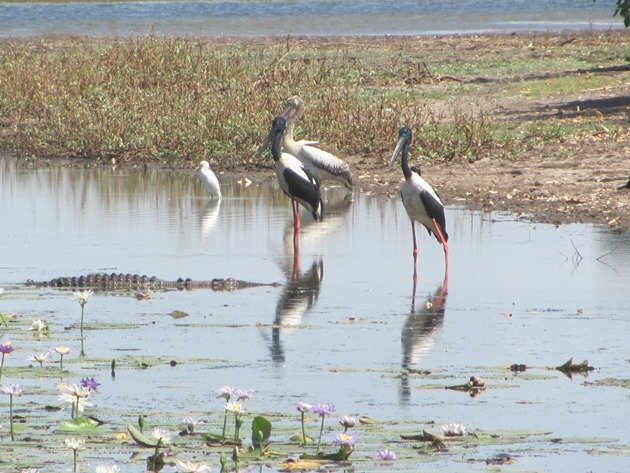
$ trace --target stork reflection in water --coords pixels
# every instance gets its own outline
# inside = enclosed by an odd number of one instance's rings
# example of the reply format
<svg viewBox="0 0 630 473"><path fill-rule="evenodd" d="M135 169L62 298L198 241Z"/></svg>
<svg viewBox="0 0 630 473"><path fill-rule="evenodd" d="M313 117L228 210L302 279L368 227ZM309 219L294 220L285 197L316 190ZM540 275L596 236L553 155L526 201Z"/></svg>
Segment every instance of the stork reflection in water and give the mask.
<svg viewBox="0 0 630 473"><path fill-rule="evenodd" d="M322 257L314 259L309 269L303 273L300 270L299 255L294 255L292 268L287 268L288 280L284 287L276 306L275 317L272 329L270 349L273 361L279 364L285 363L285 354L281 339L281 331L301 325L304 317L314 306L319 296L322 283L324 270Z"/></svg>
<svg viewBox="0 0 630 473"><path fill-rule="evenodd" d="M410 313L403 327L401 336L402 348L402 360L401 364L402 370L400 391L399 395L401 404L408 404L410 399L409 376L413 366L418 364L422 355L428 352L434 344L439 330L443 325L448 288L446 277L442 284L422 303L416 309L416 284L413 285L412 300Z"/></svg>

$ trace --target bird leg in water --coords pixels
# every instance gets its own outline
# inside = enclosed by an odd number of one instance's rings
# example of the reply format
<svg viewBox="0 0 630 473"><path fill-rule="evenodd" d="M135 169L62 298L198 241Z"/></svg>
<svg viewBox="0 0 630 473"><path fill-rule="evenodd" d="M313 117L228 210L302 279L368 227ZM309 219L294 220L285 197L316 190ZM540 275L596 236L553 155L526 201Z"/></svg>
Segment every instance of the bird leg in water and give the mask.
<svg viewBox="0 0 630 473"><path fill-rule="evenodd" d="M299 209L297 201L292 198L292 208L294 220L294 233L293 238L294 250L294 254L299 254L299 231L301 223Z"/></svg>
<svg viewBox="0 0 630 473"><path fill-rule="evenodd" d="M417 282L417 258L418 252L416 238L415 223L412 219L411 224L412 222L413 247L414 272L413 276L414 286L414 288Z"/></svg>
<svg viewBox="0 0 630 473"><path fill-rule="evenodd" d="M436 220L437 219L432 219L436 233L440 242L442 243L445 255L445 281L447 281L448 269L448 255L449 251L448 244Z"/></svg>

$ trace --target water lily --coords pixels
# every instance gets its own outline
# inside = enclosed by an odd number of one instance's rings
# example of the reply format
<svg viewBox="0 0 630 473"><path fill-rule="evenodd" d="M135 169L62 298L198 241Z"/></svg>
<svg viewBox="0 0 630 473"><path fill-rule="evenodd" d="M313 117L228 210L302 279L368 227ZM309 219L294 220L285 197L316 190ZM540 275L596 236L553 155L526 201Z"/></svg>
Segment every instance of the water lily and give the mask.
<svg viewBox="0 0 630 473"><path fill-rule="evenodd" d="M81 339L81 350L80 355L85 357L85 352L83 346L83 330L84 314L84 310L85 306L90 298L94 294L93 290L87 290L83 291L78 291L73 293L75 298L79 303L81 307L80 333Z"/></svg>
<svg viewBox="0 0 630 473"><path fill-rule="evenodd" d="M321 418L321 423L319 437L317 446L316 450L316 454L319 454L321 445L321 441L323 432L325 417L329 415L336 410L333 404L319 404L311 406L311 412L318 414Z"/></svg>
<svg viewBox="0 0 630 473"><path fill-rule="evenodd" d="M242 401L251 399L252 396L254 392L254 390L241 388L235 388L233 392L233 396L237 397L237 401Z"/></svg>
<svg viewBox="0 0 630 473"><path fill-rule="evenodd" d="M112 465L102 465L96 466L95 471L95 473L117 473L121 471L121 469L118 465L114 464Z"/></svg>
<svg viewBox="0 0 630 473"><path fill-rule="evenodd" d="M159 427L154 427L151 432L151 436L158 441L158 444L165 445L171 443L172 434L166 430Z"/></svg>
<svg viewBox="0 0 630 473"><path fill-rule="evenodd" d="M86 388L90 391L97 391L98 386L100 386L100 382L99 384L93 377L89 378L85 377L87 378L82 378L80 381L80 385L85 388Z"/></svg>
<svg viewBox="0 0 630 473"><path fill-rule="evenodd" d="M86 290L82 291L77 291L73 292L74 297L78 302L82 308L86 305L94 293L94 291L92 290Z"/></svg>
<svg viewBox="0 0 630 473"><path fill-rule="evenodd" d="M39 473L39 470L36 468L29 468L27 469L23 469L22 468L21 473Z"/></svg>
<svg viewBox="0 0 630 473"><path fill-rule="evenodd" d="M339 422L344 428L344 432L346 432L348 428L353 428L356 424L355 418L345 415L340 418Z"/></svg>
<svg viewBox="0 0 630 473"><path fill-rule="evenodd" d="M85 440L76 438L65 438L65 445L73 451L73 472L76 473L77 469L78 451L85 449Z"/></svg>
<svg viewBox="0 0 630 473"><path fill-rule="evenodd" d="M13 413L13 395L18 397L23 394L23 390L20 386L16 384L11 384L13 385L0 386L0 393L7 395L9 395L10 403L9 401L10 411L10 430L11 440L14 441Z"/></svg>
<svg viewBox="0 0 630 473"><path fill-rule="evenodd" d="M441 426L441 428L444 436L462 436L466 434L466 430L464 424L454 423L450 423Z"/></svg>
<svg viewBox="0 0 630 473"><path fill-rule="evenodd" d="M11 341L8 341L0 345L1 360L0 363L0 381L2 377L2 371L4 363L5 357L6 355L10 355L14 350L13 346Z"/></svg>
<svg viewBox="0 0 630 473"><path fill-rule="evenodd" d="M229 402L224 405L225 412L234 412L235 422L235 430L234 439L237 443L240 439L240 428L242 424L242 420L241 420L240 416L244 410L243 405L238 402Z"/></svg>
<svg viewBox="0 0 630 473"><path fill-rule="evenodd" d="M60 355L60 370L63 371L63 357L69 353L70 353L70 348L66 346L59 346L52 349Z"/></svg>
<svg viewBox="0 0 630 473"><path fill-rule="evenodd" d="M334 442L335 445L353 447L356 442L356 439L351 435L344 432L345 433L340 433L336 435Z"/></svg>
<svg viewBox="0 0 630 473"><path fill-rule="evenodd" d="M235 387L236 386L227 385L219 388L216 392L216 398L220 398L221 397L225 399L227 401L229 401L234 393Z"/></svg>
<svg viewBox="0 0 630 473"><path fill-rule="evenodd" d="M33 332L37 334L41 334L49 331L49 326L47 322L43 320L39 319L36 319L32 321L32 325L31 326L28 330Z"/></svg>
<svg viewBox="0 0 630 473"><path fill-rule="evenodd" d="M30 360L28 361L34 361L40 364L40 367L42 367L44 362L48 361L50 357L50 353L48 352L42 353L44 352L40 353L36 353L28 359Z"/></svg>
<svg viewBox="0 0 630 473"><path fill-rule="evenodd" d="M391 461L396 460L396 454L392 451L385 449L377 452L375 456L377 460L387 461Z"/></svg>
<svg viewBox="0 0 630 473"><path fill-rule="evenodd" d="M307 439L305 431L305 413L311 411L312 407L310 404L301 401L297 403L296 407L299 412L300 412L301 416L301 422L303 445L306 445L307 441Z"/></svg>
<svg viewBox="0 0 630 473"><path fill-rule="evenodd" d="M59 395L58 399L71 405L72 407L71 418L75 418L76 416L84 411L86 406L92 406L93 404L89 401L87 401L91 394L90 390L83 386L75 384L69 385L61 385L62 394Z"/></svg>
<svg viewBox="0 0 630 473"><path fill-rule="evenodd" d="M207 465L202 463L198 463L187 461L176 460L175 463L180 470L185 473L193 473L208 472L212 469Z"/></svg>

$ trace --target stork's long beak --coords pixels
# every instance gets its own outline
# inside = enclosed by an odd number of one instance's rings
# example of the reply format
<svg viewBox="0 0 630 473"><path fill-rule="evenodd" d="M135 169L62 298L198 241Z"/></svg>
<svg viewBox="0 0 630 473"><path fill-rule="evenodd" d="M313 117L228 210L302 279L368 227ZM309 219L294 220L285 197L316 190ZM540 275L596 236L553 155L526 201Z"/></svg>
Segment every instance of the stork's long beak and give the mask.
<svg viewBox="0 0 630 473"><path fill-rule="evenodd" d="M390 166L393 165L400 153L402 149L404 143L404 139L405 138L401 137L398 142L395 149L389 164Z"/></svg>
<svg viewBox="0 0 630 473"><path fill-rule="evenodd" d="M264 151L266 151L271 145L273 138L275 135L275 130L273 126L272 127L269 132L263 143L258 149L256 155L256 157L260 157Z"/></svg>

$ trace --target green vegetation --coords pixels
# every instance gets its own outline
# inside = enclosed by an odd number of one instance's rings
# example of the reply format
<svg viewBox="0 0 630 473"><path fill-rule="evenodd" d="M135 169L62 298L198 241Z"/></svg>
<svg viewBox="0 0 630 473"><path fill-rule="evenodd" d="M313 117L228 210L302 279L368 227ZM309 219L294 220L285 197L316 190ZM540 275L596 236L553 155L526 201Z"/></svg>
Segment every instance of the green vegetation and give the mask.
<svg viewBox="0 0 630 473"><path fill-rule="evenodd" d="M298 93L308 107L297 134L335 146L346 156L375 159L390 151L398 128L403 122L417 130L416 149L427 158L448 160L463 157L472 160L488 155L509 155L511 149L520 149L531 133L533 118L518 124L494 117L491 105L504 100L558 101L561 95L575 95L595 89L613 89L627 81L628 73L599 74L596 68L624 64L624 33L597 33L568 37L545 35L419 38L249 39L192 39L155 37L98 39L68 38L0 41L0 148L38 157L61 156L141 162L164 160L175 166L206 158L225 170L240 163L266 162L268 157L255 157L274 114L278 113L287 97ZM584 127L576 127L575 133L584 133Z"/></svg>

